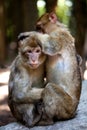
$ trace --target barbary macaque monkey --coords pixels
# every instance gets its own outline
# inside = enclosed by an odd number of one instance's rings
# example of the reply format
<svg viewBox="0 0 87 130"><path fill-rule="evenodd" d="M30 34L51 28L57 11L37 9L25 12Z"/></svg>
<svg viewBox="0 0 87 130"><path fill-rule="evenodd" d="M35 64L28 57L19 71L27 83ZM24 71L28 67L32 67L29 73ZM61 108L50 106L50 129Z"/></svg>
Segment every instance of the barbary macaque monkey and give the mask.
<svg viewBox="0 0 87 130"><path fill-rule="evenodd" d="M46 35L45 38L43 33L43 35L34 32L34 34L39 40L42 47L42 51L47 55L46 66L46 78L47 84L41 94L42 102L43 106L42 107L42 113L43 113L41 118L37 125L44 125L53 124L56 118L56 120L63 120L73 118L71 117L75 116L76 110L79 102L81 90L81 76L77 59L76 54L76 52L73 38L68 31L64 30L66 31L61 32L61 31L58 32L58 36ZM32 33L28 32L23 34L21 34L25 37L30 34ZM44 39L42 38L44 37Z"/></svg>
<svg viewBox="0 0 87 130"><path fill-rule="evenodd" d="M38 109L35 104L41 99L41 94L43 90L44 84L44 77L45 73L44 68L44 63L46 59L46 55L42 53L42 50L40 45L39 44L40 41L34 36L29 36L23 37L20 35L18 39L19 41L19 53L15 60L13 62L11 67L11 71L9 81L9 90L8 103L12 113L17 120L22 122L26 125L30 127L35 125L40 119L41 118L41 114L39 110L38 112Z"/></svg>
<svg viewBox="0 0 87 130"><path fill-rule="evenodd" d="M62 31L65 30L63 31L67 30L66 31L68 30L64 24L60 23L57 19L57 18L56 14L52 12L53 13L47 13L43 15L37 20L36 29L38 32L45 33L52 35L52 36L55 35L55 32L57 36L58 34L57 35L58 30ZM77 54L77 60L80 67L81 67L82 63L82 59L80 55Z"/></svg>
<svg viewBox="0 0 87 130"><path fill-rule="evenodd" d="M74 43L74 39L64 25L57 21L57 18L55 14L53 13L47 13L41 17L37 22L36 26L36 30L42 33L46 33L49 34L50 37L54 37L54 49L56 45L58 47L57 50L56 55L52 55L52 54L50 51L50 46L53 45L53 40L49 41L49 45L48 47L45 43L43 46L44 46L44 53L48 55L46 62L46 76L47 84L45 88L42 93L42 97L44 105L44 111L45 115L51 119L55 119L60 120L69 119L75 116L76 110L79 102L81 91L81 77L80 68L78 63L77 56ZM41 124L46 124L46 122L43 115ZM53 122L49 122L50 125Z"/></svg>

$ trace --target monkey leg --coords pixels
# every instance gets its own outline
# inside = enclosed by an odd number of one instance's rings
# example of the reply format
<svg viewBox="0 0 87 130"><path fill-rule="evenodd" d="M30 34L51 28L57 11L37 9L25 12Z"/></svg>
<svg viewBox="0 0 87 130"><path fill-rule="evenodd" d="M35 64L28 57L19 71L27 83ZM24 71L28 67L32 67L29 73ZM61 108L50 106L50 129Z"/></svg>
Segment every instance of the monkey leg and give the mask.
<svg viewBox="0 0 87 130"><path fill-rule="evenodd" d="M50 119L47 115L43 115L43 116L39 122L38 121L37 126L41 126L52 125L54 123L53 119Z"/></svg>
<svg viewBox="0 0 87 130"><path fill-rule="evenodd" d="M63 119L67 119L71 118L75 115L76 105L76 100L75 103L73 98L72 100L72 98L69 94L65 92L63 88L58 86L58 85L52 83L48 83L44 90L42 94L44 106L44 108L48 117L51 119L52 117L52 119L55 118L60 120Z"/></svg>
<svg viewBox="0 0 87 130"><path fill-rule="evenodd" d="M19 110L20 105L16 103L13 102L15 101L9 100L8 99L8 104L10 108L12 114L17 120L21 122L22 120L22 114L20 114L20 108Z"/></svg>
<svg viewBox="0 0 87 130"><path fill-rule="evenodd" d="M23 116L23 121L24 121L26 126L31 127L32 127L37 124L37 123L40 119L41 117L41 113L37 113L39 112L37 111L35 105L31 104L30 105L29 104L25 110L24 109Z"/></svg>
<svg viewBox="0 0 87 130"><path fill-rule="evenodd" d="M14 102L13 98L10 98L9 96L8 103L8 104L14 117L19 121L24 123L25 124L30 127L34 126L40 119L42 114L42 110L38 108L36 104L38 104L39 101L40 103L41 97L41 96L43 89L39 89L34 88L30 91L29 96L27 92L26 95L23 97L22 95L20 98L16 98L14 99L18 99L20 100L15 100Z"/></svg>
<svg viewBox="0 0 87 130"><path fill-rule="evenodd" d="M44 107L44 106L42 99L39 103L38 101L37 108L38 112L41 114L41 118L40 121L35 125L39 126L40 124L40 126L49 125L53 124L53 120L49 118L46 114Z"/></svg>
<svg viewBox="0 0 87 130"><path fill-rule="evenodd" d="M42 112L43 111L39 111L38 113L38 108L37 110L36 104L21 104L17 103L19 104L15 103L13 105L13 103L9 105L12 113L13 115L17 120L18 121L24 124L29 127L32 127L38 123L41 118Z"/></svg>

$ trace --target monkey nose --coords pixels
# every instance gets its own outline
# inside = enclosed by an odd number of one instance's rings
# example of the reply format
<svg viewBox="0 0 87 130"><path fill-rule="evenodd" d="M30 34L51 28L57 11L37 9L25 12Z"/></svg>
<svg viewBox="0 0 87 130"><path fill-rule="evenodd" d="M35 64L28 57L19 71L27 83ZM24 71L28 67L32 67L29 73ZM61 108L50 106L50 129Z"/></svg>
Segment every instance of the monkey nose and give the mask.
<svg viewBox="0 0 87 130"><path fill-rule="evenodd" d="M35 63L35 60L33 58L32 62Z"/></svg>

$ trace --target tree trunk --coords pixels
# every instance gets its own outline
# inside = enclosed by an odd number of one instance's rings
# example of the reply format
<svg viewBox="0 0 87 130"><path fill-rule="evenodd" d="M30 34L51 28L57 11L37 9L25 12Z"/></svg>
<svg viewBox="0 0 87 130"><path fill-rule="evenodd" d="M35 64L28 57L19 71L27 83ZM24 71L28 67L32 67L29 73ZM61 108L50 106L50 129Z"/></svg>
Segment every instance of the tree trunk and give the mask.
<svg viewBox="0 0 87 130"><path fill-rule="evenodd" d="M87 27L87 5L86 0L78 0L80 1L76 0L73 0L73 5L74 9L73 7L74 10L73 10L76 21L76 45L77 51L82 57L83 53L83 50L85 39Z"/></svg>
<svg viewBox="0 0 87 130"><path fill-rule="evenodd" d="M55 8L57 5L57 0L45 0L46 4L46 12L55 12Z"/></svg>
<svg viewBox="0 0 87 130"><path fill-rule="evenodd" d="M5 15L4 4L4 0L0 0L0 61L1 63L0 64L4 62L5 58Z"/></svg>
<svg viewBox="0 0 87 130"><path fill-rule="evenodd" d="M23 16L23 20L22 18L24 27L23 30L25 31L29 31L34 30L35 26L34 26L36 23L36 21L38 17L38 13L37 6L36 7L37 0L22 0Z"/></svg>
<svg viewBox="0 0 87 130"><path fill-rule="evenodd" d="M14 3L13 0L12 1L11 5L12 11L12 18L13 28L14 26L13 31L13 39L17 39L18 34L22 32L23 32L23 20L22 7L22 1L20 0L14 0Z"/></svg>

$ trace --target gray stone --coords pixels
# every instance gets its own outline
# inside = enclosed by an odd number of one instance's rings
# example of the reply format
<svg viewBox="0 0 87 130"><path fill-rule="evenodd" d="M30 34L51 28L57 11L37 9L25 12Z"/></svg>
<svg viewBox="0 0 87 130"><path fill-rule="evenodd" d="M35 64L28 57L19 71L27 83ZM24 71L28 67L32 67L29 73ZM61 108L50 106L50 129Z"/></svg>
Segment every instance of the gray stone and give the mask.
<svg viewBox="0 0 87 130"><path fill-rule="evenodd" d="M61 121L57 122L53 125L47 126L37 126L32 128L28 128L19 123L16 122L8 124L8 125L0 127L0 130L87 130L87 81L83 81L81 97L79 105L77 111L77 116L76 114L75 118L65 121Z"/></svg>

